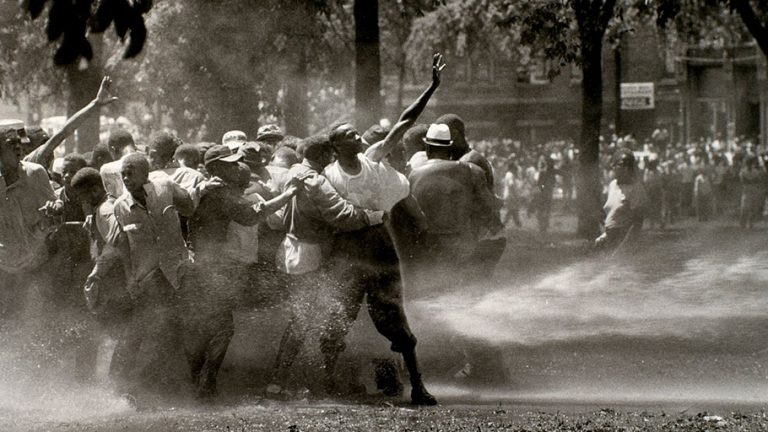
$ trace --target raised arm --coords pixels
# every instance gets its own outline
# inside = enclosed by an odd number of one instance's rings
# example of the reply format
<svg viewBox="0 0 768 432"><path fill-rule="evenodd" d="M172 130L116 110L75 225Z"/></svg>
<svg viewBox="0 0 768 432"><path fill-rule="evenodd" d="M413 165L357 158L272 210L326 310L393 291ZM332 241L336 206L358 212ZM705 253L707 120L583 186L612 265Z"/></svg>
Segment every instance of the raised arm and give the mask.
<svg viewBox="0 0 768 432"><path fill-rule="evenodd" d="M442 60L442 55L438 53L433 56L432 73L432 81L429 87L410 105L403 112L395 125L386 137L368 148L365 153L366 157L375 162L379 162L386 157L400 140L404 134L416 121L422 113L430 99L440 84L440 75L445 66Z"/></svg>
<svg viewBox="0 0 768 432"><path fill-rule="evenodd" d="M97 94L96 98L68 119L63 128L47 140L40 148L34 152L36 160L47 161L52 157L54 151L61 143L78 129L91 114L98 111L98 109L111 103L117 100L117 97L110 96L109 91L111 80L107 75L103 79Z"/></svg>

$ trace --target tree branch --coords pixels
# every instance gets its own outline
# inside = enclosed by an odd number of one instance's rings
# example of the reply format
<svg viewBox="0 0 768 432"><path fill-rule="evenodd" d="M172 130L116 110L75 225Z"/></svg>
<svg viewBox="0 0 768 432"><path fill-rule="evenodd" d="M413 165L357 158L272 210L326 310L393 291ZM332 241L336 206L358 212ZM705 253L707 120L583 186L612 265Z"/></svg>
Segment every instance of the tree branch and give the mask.
<svg viewBox="0 0 768 432"><path fill-rule="evenodd" d="M748 0L729 0L730 4L733 9L737 11L745 25L758 44L764 55L768 56L768 28L761 22L754 9Z"/></svg>

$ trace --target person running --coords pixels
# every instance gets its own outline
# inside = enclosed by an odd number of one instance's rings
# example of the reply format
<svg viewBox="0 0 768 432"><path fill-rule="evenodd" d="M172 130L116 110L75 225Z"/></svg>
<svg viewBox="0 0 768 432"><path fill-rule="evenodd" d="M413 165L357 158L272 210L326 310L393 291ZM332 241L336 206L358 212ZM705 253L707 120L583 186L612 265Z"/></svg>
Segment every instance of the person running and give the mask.
<svg viewBox="0 0 768 432"><path fill-rule="evenodd" d="M563 173L555 167L555 160L548 156L542 156L539 161L536 184L528 211L535 212L538 224L539 232L545 233L549 230L553 201L553 192L557 182L556 176L563 176Z"/></svg>
<svg viewBox="0 0 768 432"><path fill-rule="evenodd" d="M766 169L762 159L755 155L751 154L745 158L744 165L739 174L739 178L741 185L741 190L740 215L739 222L741 228L751 229L756 222L760 220L764 204L765 198Z"/></svg>
<svg viewBox="0 0 768 432"><path fill-rule="evenodd" d="M637 173L634 154L629 149L619 149L614 153L612 163L614 178L610 183L604 209L606 215L604 223L604 231L595 241L595 246L600 249L604 249L616 251L625 248L632 248L636 245L640 235L647 210L648 201L643 184Z"/></svg>

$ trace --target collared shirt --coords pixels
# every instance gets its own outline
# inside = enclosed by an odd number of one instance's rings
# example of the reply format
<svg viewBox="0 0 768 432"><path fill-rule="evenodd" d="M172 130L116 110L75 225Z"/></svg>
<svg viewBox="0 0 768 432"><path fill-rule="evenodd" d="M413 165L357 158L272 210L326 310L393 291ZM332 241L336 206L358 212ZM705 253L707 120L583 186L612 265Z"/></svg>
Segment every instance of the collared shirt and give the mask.
<svg viewBox="0 0 768 432"><path fill-rule="evenodd" d="M91 255L95 263L94 272L97 276L104 278L121 258L119 248L114 246L119 242L118 237L126 235L121 232L114 213L114 205L115 199L106 195L104 201L96 207L93 217L93 224L91 227Z"/></svg>
<svg viewBox="0 0 768 432"><path fill-rule="evenodd" d="M184 189L191 194L205 179L202 173L191 168L185 167L179 167L177 168L167 168L150 172L149 177L150 181L165 178L169 178Z"/></svg>
<svg viewBox="0 0 768 432"><path fill-rule="evenodd" d="M106 195L104 201L95 209L93 221L93 228L95 228L94 239L98 244L98 249L100 249L106 244L116 244L117 238L122 232L116 219L114 211L115 199Z"/></svg>
<svg viewBox="0 0 768 432"><path fill-rule="evenodd" d="M168 168L161 170L156 170L149 173L149 180L152 181L164 179L173 181L187 191L192 199L195 208L199 205L201 194L201 184L205 181L205 177L199 172L190 168L184 167L179 168Z"/></svg>
<svg viewBox="0 0 768 432"><path fill-rule="evenodd" d="M45 241L47 235L51 230L51 222L38 209L44 206L47 201L55 200L56 196L50 184L46 170L40 165L27 162L20 162L18 169L18 180L8 187L4 178L0 175L0 270L10 273L17 273L35 268L43 263L48 257Z"/></svg>
<svg viewBox="0 0 768 432"><path fill-rule="evenodd" d="M136 201L129 191L125 190L121 196L114 202L114 211L120 232L124 232L128 239L133 277L136 282L140 282L153 271L158 269L162 271L168 281L175 287L179 287L181 266L189 259L181 231L178 213L189 214L193 211L194 206L188 193L177 184L168 179L147 182L143 188L146 194L146 206Z"/></svg>
<svg viewBox="0 0 768 432"><path fill-rule="evenodd" d="M340 195L356 206L374 210L390 211L398 202L409 195L409 183L406 177L390 166L382 162L374 162L361 153L357 155L361 166L360 172L354 175L345 172L337 161L325 168L324 175Z"/></svg>

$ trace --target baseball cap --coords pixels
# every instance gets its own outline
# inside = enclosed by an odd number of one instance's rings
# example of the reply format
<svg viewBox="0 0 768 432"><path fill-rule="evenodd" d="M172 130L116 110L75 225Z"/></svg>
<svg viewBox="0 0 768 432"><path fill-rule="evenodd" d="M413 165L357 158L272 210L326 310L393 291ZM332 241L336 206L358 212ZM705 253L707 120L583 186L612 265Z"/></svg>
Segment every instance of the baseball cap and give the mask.
<svg viewBox="0 0 768 432"><path fill-rule="evenodd" d="M238 153L233 154L231 149L224 145L215 145L206 151L204 158L204 163L206 166L211 163L216 161L227 162L236 162L243 158L242 154Z"/></svg>
<svg viewBox="0 0 768 432"><path fill-rule="evenodd" d="M261 126L258 130L256 139L257 141L272 138L279 139L283 139L284 135L280 127L274 124L268 124Z"/></svg>
<svg viewBox="0 0 768 432"><path fill-rule="evenodd" d="M246 142L238 151L243 157L243 161L247 164L263 165L267 163L268 152L266 148L257 142Z"/></svg>

